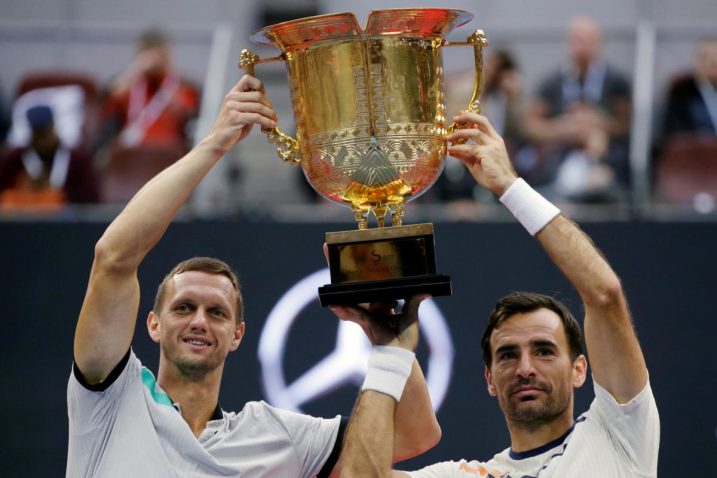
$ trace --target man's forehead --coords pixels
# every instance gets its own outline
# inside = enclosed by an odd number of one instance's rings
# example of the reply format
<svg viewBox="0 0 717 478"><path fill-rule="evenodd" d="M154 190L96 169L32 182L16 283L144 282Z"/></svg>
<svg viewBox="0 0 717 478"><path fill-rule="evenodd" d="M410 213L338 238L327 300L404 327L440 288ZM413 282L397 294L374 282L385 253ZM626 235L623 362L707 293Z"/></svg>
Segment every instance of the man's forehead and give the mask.
<svg viewBox="0 0 717 478"><path fill-rule="evenodd" d="M224 295L228 295L232 293L234 288L230 279L222 274L215 274L198 271L187 271L175 274L170 282L170 286L173 287L174 292L187 289L214 289Z"/></svg>
<svg viewBox="0 0 717 478"><path fill-rule="evenodd" d="M515 314L497 326L493 331L491 337L491 341L495 346L499 343L518 341L531 341L537 339L555 340L560 344L565 343L566 339L562 322L559 316L553 311L546 309L539 309L531 312Z"/></svg>

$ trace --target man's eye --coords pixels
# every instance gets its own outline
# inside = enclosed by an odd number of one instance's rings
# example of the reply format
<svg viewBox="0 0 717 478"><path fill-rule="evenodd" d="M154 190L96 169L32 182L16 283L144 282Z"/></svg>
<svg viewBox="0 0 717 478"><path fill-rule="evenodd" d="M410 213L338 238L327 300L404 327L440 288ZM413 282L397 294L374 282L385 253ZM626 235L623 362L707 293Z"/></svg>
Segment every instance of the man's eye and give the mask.
<svg viewBox="0 0 717 478"><path fill-rule="evenodd" d="M542 356L548 356L553 355L553 353L552 349L546 348L541 348L536 351L536 353L537 355Z"/></svg>
<svg viewBox="0 0 717 478"><path fill-rule="evenodd" d="M225 312L223 310L219 309L214 309L212 312L213 315L217 317L224 318L227 316Z"/></svg>
<svg viewBox="0 0 717 478"><path fill-rule="evenodd" d="M175 310L179 312L188 312L190 309L188 305L186 304L179 304L176 308Z"/></svg>
<svg viewBox="0 0 717 478"><path fill-rule="evenodd" d="M502 360L513 359L516 357L516 353L514 352L503 352L505 353L501 353L499 357Z"/></svg>

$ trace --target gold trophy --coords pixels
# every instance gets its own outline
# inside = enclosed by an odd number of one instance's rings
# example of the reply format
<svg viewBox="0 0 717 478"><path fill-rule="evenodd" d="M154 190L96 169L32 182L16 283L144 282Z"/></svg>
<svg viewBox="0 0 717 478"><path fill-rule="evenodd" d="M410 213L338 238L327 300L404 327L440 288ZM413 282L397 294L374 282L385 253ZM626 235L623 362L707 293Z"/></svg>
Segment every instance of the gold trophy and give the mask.
<svg viewBox="0 0 717 478"><path fill-rule="evenodd" d="M479 112L479 98L482 86L482 48L487 44L482 31L478 30L464 42L448 42L444 37L449 31L470 21L474 15L462 10L435 8L376 10L370 13L365 31L361 29L352 13L329 14L299 19L262 28L250 37L255 43L275 46L281 50L280 56L264 59L247 50L241 52L240 66L253 77L255 64L284 60L287 67L296 124L296 139L286 135L277 128L266 131L269 141L279 145L278 154L285 161L300 165L311 186L325 199L352 208L359 230L326 233L331 283L319 289L321 305L397 300L418 294L451 295L450 277L436 273L433 224L402 225L405 203L420 195L433 185L443 169L446 150L445 136L456 126L446 124L442 50L446 46L473 45L475 60L475 77L473 94L467 109ZM375 216L378 228L368 229L370 213ZM392 226L386 227L386 218L390 212Z"/></svg>

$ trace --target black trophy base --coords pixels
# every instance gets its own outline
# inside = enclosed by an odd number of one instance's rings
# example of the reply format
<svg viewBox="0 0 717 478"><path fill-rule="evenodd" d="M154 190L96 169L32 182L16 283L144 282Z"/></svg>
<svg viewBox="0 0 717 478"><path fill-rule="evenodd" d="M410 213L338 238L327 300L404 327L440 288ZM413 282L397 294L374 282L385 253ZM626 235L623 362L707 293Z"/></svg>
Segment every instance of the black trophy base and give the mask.
<svg viewBox="0 0 717 478"><path fill-rule="evenodd" d="M331 305L356 305L361 303L385 302L408 298L416 295L427 294L434 296L446 296L452 293L450 277L446 275L425 275L417 276L369 281L351 282L336 284L329 284L319 288L319 296L321 305L325 307Z"/></svg>

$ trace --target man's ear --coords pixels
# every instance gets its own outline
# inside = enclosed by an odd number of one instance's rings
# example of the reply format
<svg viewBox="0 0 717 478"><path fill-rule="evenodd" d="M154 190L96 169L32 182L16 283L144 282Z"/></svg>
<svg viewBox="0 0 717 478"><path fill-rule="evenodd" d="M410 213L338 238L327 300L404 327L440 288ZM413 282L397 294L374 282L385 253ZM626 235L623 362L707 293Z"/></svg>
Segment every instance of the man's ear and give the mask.
<svg viewBox="0 0 717 478"><path fill-rule="evenodd" d="M489 394L494 397L497 396L497 391L493 383L492 375L489 368L486 365L485 370L485 377Z"/></svg>
<svg viewBox="0 0 717 478"><path fill-rule="evenodd" d="M586 357L582 353L574 360L573 365L573 387L578 388L582 387L586 380L587 370L588 366Z"/></svg>
<svg viewBox="0 0 717 478"><path fill-rule="evenodd" d="M159 343L161 334L160 327L159 317L153 312L155 311L150 311L148 315L147 322L147 326L149 334L151 338L154 342Z"/></svg>
<svg viewBox="0 0 717 478"><path fill-rule="evenodd" d="M245 322L242 321L235 329L234 336L232 340L230 351L235 351L240 344L242 339L245 332Z"/></svg>

